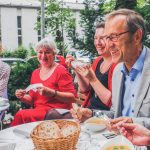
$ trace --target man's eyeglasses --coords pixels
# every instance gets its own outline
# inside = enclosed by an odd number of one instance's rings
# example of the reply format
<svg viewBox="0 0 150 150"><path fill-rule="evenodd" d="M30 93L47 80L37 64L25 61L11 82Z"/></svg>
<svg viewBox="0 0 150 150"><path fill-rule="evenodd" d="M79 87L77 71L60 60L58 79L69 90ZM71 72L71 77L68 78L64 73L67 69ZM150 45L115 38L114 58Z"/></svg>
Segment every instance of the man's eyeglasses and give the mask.
<svg viewBox="0 0 150 150"><path fill-rule="evenodd" d="M117 33L119 34L115 33L114 33L108 36L105 36L106 40L109 40L113 42L117 42L120 36L124 34L130 32L128 31L124 31L126 32Z"/></svg>

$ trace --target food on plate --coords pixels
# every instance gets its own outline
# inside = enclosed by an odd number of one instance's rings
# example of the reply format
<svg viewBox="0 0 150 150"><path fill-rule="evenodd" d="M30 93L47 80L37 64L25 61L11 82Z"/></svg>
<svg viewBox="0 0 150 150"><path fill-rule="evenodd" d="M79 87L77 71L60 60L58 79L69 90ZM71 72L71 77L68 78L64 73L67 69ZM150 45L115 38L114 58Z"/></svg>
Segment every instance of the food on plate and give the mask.
<svg viewBox="0 0 150 150"><path fill-rule="evenodd" d="M98 118L94 117L89 119L85 122L87 123L94 124L106 124L106 120L105 120L101 118Z"/></svg>
<svg viewBox="0 0 150 150"><path fill-rule="evenodd" d="M104 150L129 150L131 149L127 146L123 145L112 145L114 146L110 146Z"/></svg>

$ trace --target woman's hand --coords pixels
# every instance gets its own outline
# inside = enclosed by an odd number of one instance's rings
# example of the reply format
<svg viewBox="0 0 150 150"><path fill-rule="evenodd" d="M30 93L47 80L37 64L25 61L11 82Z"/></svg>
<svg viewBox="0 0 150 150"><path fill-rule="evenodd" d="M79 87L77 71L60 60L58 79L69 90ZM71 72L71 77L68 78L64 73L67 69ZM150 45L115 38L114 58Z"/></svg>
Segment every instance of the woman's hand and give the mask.
<svg viewBox="0 0 150 150"><path fill-rule="evenodd" d="M92 111L90 109L86 108L78 107L78 109L76 109L72 108L70 112L71 112L73 118L78 121L81 122L83 122L89 118L92 117Z"/></svg>
<svg viewBox="0 0 150 150"><path fill-rule="evenodd" d="M53 96L55 94L55 90L48 88L44 86L37 88L37 92L38 91L40 95L47 96Z"/></svg>
<svg viewBox="0 0 150 150"><path fill-rule="evenodd" d="M92 68L91 69L91 65L87 65L83 67L79 67L79 66L75 69L77 73L81 75L82 76L83 76L89 80L91 82L93 82L97 79L95 74Z"/></svg>
<svg viewBox="0 0 150 150"><path fill-rule="evenodd" d="M21 99L25 96L26 92L26 91L21 89L17 89L15 93L16 97L19 99Z"/></svg>
<svg viewBox="0 0 150 150"><path fill-rule="evenodd" d="M65 64L66 63L68 67L72 68L71 63L71 62L75 60L75 58L71 55L67 55L66 58Z"/></svg>
<svg viewBox="0 0 150 150"><path fill-rule="evenodd" d="M150 146L150 130L149 130L146 128L138 124L124 123L123 123L118 126L118 127L122 134L128 138L133 144L141 146L143 145L144 146Z"/></svg>

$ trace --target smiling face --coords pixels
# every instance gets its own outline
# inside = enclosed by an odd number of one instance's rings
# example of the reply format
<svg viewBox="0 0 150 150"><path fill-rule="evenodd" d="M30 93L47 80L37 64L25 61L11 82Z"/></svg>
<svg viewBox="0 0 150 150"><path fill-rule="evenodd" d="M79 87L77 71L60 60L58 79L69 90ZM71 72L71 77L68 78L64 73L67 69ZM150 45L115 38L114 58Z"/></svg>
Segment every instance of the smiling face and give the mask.
<svg viewBox="0 0 150 150"><path fill-rule="evenodd" d="M126 16L120 15L117 16L113 17L106 21L105 26L105 35L108 35L106 36L110 37L115 34L117 35L118 33L117 40L115 41L111 40L111 38L109 38L107 40L107 44L110 52L112 56L112 60L114 63L123 62L128 63L132 62L132 58L133 58L137 50L135 46L134 39L134 33L132 36L130 32L128 32L128 28L126 26ZM124 34L119 34L122 33Z"/></svg>
<svg viewBox="0 0 150 150"><path fill-rule="evenodd" d="M41 65L41 66L48 67L52 65L53 64L55 55L53 51L50 49L43 47L39 48L39 49L37 53L37 56L38 60Z"/></svg>
<svg viewBox="0 0 150 150"><path fill-rule="evenodd" d="M99 55L103 56L108 53L109 53L109 52L106 47L106 43L102 40L100 40L102 37L104 33L104 28L100 27L101 28L97 28L95 32L94 39L94 44Z"/></svg>

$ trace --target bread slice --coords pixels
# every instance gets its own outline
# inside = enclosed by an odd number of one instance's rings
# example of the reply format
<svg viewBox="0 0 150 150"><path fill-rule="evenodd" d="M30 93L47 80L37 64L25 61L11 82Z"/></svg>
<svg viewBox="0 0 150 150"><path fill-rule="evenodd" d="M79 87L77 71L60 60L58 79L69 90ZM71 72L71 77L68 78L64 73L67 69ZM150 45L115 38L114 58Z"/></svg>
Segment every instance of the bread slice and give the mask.
<svg viewBox="0 0 150 150"><path fill-rule="evenodd" d="M46 121L42 123L37 127L37 133L39 137L48 138L59 138L60 136L60 129L57 124L53 121Z"/></svg>
<svg viewBox="0 0 150 150"><path fill-rule="evenodd" d="M77 127L72 125L66 125L68 124L64 125L61 129L61 135L64 137L68 136L69 135L70 135L76 131L77 131Z"/></svg>

